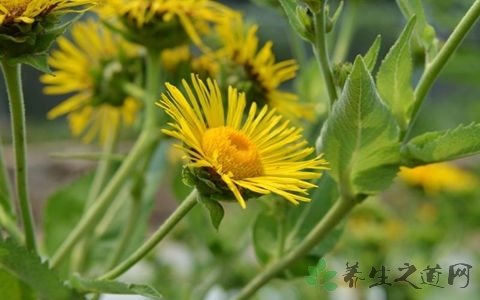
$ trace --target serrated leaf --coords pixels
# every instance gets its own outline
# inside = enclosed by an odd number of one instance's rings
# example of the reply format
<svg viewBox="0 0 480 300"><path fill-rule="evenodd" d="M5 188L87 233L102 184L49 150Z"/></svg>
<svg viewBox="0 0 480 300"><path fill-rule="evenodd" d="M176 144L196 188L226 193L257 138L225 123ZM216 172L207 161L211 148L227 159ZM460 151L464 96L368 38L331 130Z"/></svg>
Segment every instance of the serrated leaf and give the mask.
<svg viewBox="0 0 480 300"><path fill-rule="evenodd" d="M413 66L410 45L410 41L416 20L415 16L412 16L397 40L391 48L382 62L376 77L378 91L381 97L390 108L398 123L401 129L405 130L411 118L411 112L415 99L411 81L412 79L412 70Z"/></svg>
<svg viewBox="0 0 480 300"><path fill-rule="evenodd" d="M406 145L406 149L405 153L407 160L410 160L414 164L421 164L437 162L455 159L480 153L480 123L473 123L469 125L461 125L456 128L445 131L429 132L411 139Z"/></svg>
<svg viewBox="0 0 480 300"><path fill-rule="evenodd" d="M379 34L367 52L364 56L364 60L368 70L372 72L375 67L377 60L378 54L380 49L381 41L381 37Z"/></svg>
<svg viewBox="0 0 480 300"><path fill-rule="evenodd" d="M390 111L382 101L377 92L372 78L362 58L358 56L355 61L352 71L346 83L343 91L339 99L334 105L331 113L324 125L317 141L317 151L325 153L325 158L329 161L331 170L329 173L336 182L341 184L342 191L350 196L373 195L383 190L389 186L396 175L400 161L399 129L393 116Z"/></svg>
<svg viewBox="0 0 480 300"><path fill-rule="evenodd" d="M317 268L319 272L321 272L326 269L326 261L323 258L319 259L319 260L317 264Z"/></svg>
<svg viewBox="0 0 480 300"><path fill-rule="evenodd" d="M305 282L309 285L312 286L317 285L317 279L314 277L308 276L303 277L305 278Z"/></svg>
<svg viewBox="0 0 480 300"><path fill-rule="evenodd" d="M77 290L82 293L114 294L133 295L139 295L156 299L162 298L162 295L156 290L148 285L134 284L129 284L117 281L90 279L82 278L76 275L71 278L70 282L71 286Z"/></svg>
<svg viewBox="0 0 480 300"><path fill-rule="evenodd" d="M312 266L308 266L308 271L310 275L316 278L318 275L318 269L316 267Z"/></svg>
<svg viewBox="0 0 480 300"><path fill-rule="evenodd" d="M54 270L49 269L47 262L42 263L40 257L34 253L19 245L10 239L4 240L0 237L0 268L5 270L11 275L20 280L31 288L37 294L37 298L44 299L57 299L59 300L82 299L82 297L62 284Z"/></svg>
<svg viewBox="0 0 480 300"><path fill-rule="evenodd" d="M327 282L323 285L324 287L327 291L331 292L338 288L338 284L337 284L334 282Z"/></svg>
<svg viewBox="0 0 480 300"><path fill-rule="evenodd" d="M209 213L211 223L213 227L217 230L218 230L221 222L224 216L224 210L222 205L217 201L206 198L199 195L200 199L200 201L208 211Z"/></svg>
<svg viewBox="0 0 480 300"><path fill-rule="evenodd" d="M327 271L323 274L322 279L327 280L327 281L332 279L336 276L337 272L332 270L328 270L330 271Z"/></svg>
<svg viewBox="0 0 480 300"><path fill-rule="evenodd" d="M295 0L279 0L280 3L286 15L289 22L295 31L303 38L307 40L311 40L312 37L309 35L305 27L301 22L297 16L297 4Z"/></svg>

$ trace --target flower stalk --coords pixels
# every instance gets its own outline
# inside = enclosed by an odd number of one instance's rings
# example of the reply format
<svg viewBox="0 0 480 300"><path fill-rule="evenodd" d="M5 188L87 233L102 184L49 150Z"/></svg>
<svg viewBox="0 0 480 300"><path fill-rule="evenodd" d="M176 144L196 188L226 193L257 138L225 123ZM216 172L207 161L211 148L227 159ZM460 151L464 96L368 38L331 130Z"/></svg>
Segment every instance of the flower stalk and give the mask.
<svg viewBox="0 0 480 300"><path fill-rule="evenodd" d="M26 246L29 250L36 251L35 229L31 205L29 200L28 189L26 154L26 136L25 113L24 101L21 77L21 64L10 64L3 58L1 62L6 84L10 106L11 115L12 133L15 157L15 184L22 220Z"/></svg>

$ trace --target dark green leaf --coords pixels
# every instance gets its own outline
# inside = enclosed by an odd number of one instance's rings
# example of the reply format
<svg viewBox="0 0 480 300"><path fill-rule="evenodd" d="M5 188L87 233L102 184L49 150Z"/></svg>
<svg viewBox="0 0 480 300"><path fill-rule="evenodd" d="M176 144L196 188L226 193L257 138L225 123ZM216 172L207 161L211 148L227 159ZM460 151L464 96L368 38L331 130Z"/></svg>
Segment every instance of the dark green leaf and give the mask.
<svg viewBox="0 0 480 300"><path fill-rule="evenodd" d="M325 260L322 258L320 259L319 260L317 264L318 271L321 272L326 269L326 265L327 265Z"/></svg>
<svg viewBox="0 0 480 300"><path fill-rule="evenodd" d="M330 271L325 272L322 277L322 279L327 280L327 281L332 279L336 276L337 272L332 270L328 270Z"/></svg>
<svg viewBox="0 0 480 300"><path fill-rule="evenodd" d="M377 76L377 85L379 94L392 111L401 129L405 130L410 121L412 108L414 101L414 95L412 85L412 68L413 66L410 45L411 36L415 25L416 19L414 15L409 21L401 34L395 43L390 49L380 66Z"/></svg>
<svg viewBox="0 0 480 300"><path fill-rule="evenodd" d="M390 111L382 101L376 91L374 82L362 59L359 55L355 61L352 72L339 99L334 105L331 113L324 125L317 143L318 152L325 152L325 158L329 161L331 170L329 174L341 185L340 189L349 197L354 196L373 195L383 190L389 186L396 175L400 161L399 129L393 116Z"/></svg>
<svg viewBox="0 0 480 300"><path fill-rule="evenodd" d="M305 278L305 282L309 285L312 286L317 285L317 281L315 277L307 276L303 277Z"/></svg>
<svg viewBox="0 0 480 300"><path fill-rule="evenodd" d="M324 287L327 291L331 292L338 288L338 284L337 284L334 282L327 282L323 285Z"/></svg>
<svg viewBox="0 0 480 300"><path fill-rule="evenodd" d="M156 299L160 299L162 296L158 291L151 287L147 285L135 284L129 284L121 282L116 281L102 280L88 279L82 278L78 276L74 276L70 281L71 286L77 290L82 293L96 293L132 295L139 295Z"/></svg>
<svg viewBox="0 0 480 300"><path fill-rule="evenodd" d="M308 271L310 275L316 278L318 275L318 269L316 267L312 266L308 266Z"/></svg>
<svg viewBox="0 0 480 300"><path fill-rule="evenodd" d="M10 239L4 240L0 239L0 268L5 270L11 275L20 280L36 292L38 298L43 299L57 299L59 300L82 299L82 297L70 290L61 283L55 271L49 269L48 262L42 263L40 258L35 253L28 250L23 246L20 246Z"/></svg>
<svg viewBox="0 0 480 300"><path fill-rule="evenodd" d="M364 56L364 60L368 70L371 72L374 70L377 60L378 54L380 49L381 41L381 37L379 34L372 45Z"/></svg>
<svg viewBox="0 0 480 300"><path fill-rule="evenodd" d="M218 230L221 222L224 216L224 210L221 204L217 201L209 199L205 197L199 196L201 200L200 201L205 207L208 210L212 226L217 230Z"/></svg>
<svg viewBox="0 0 480 300"><path fill-rule="evenodd" d="M480 153L480 123L473 123L469 125L461 125L454 129L445 131L429 132L412 139L407 143L405 153L407 160L411 161L412 164L421 164L437 162L455 159Z"/></svg>

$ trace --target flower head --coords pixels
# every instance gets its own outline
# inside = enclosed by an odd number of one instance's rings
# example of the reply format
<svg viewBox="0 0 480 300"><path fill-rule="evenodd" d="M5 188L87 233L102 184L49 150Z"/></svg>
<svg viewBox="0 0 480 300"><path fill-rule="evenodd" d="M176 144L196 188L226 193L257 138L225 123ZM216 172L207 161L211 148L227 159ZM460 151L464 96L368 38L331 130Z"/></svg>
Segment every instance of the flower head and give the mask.
<svg viewBox="0 0 480 300"><path fill-rule="evenodd" d="M326 169L327 162L319 155L313 158L307 158L315 150L310 147L305 147L306 141L302 139L301 129L289 126L289 122L264 105L258 112L256 102L252 103L245 118L246 101L244 93L238 93L236 89L231 87L228 90L228 107L225 111L220 90L216 82L209 79L205 83L192 73L191 86L184 79L183 84L188 100L178 88L167 83L167 92L162 95L162 100L159 104L175 122L169 123L170 129L164 129L163 132L180 140L184 143L177 146L188 154L189 160L187 170L197 178L196 184L200 193L224 197L237 200L244 209L246 205L245 200L249 193L260 194L276 193L293 203L311 200L306 197L307 189L316 186L306 180L321 177L321 173L314 171Z"/></svg>
<svg viewBox="0 0 480 300"><path fill-rule="evenodd" d="M427 165L419 166L414 168L400 167L399 177L406 182L412 185L421 186L427 194L434 195L442 191L458 191L456 192L468 191L478 186L478 179L473 175L450 163L435 163Z"/></svg>
<svg viewBox="0 0 480 300"><path fill-rule="evenodd" d="M231 85L246 94L247 101L254 101L261 105L266 104L274 108L281 114L293 120L301 118L311 119L313 115L311 108L299 102L298 95L280 90L280 85L296 77L298 66L295 60L291 59L277 62L272 49L273 45L271 41L266 42L263 46L259 47L259 39L256 34L258 29L257 25L250 26L247 31L241 17L229 19L228 23L217 27L217 31L220 37L221 48L215 54L215 59L220 60L220 68L216 67L220 72L214 75L223 87Z"/></svg>
<svg viewBox="0 0 480 300"><path fill-rule="evenodd" d="M100 10L102 15L107 18L113 16L119 18L125 29L122 30L127 38L137 43L153 48L161 50L167 48L171 48L188 43L191 41L198 45L202 45L200 35L210 32L210 24L218 24L231 17L237 13L220 3L208 0L104 0L103 5Z"/></svg>
<svg viewBox="0 0 480 300"><path fill-rule="evenodd" d="M0 0L0 57L15 58L33 55L37 57L44 54L56 37L63 32L65 26L53 27L59 21L58 17L67 13L72 12L80 13L90 8L96 4L97 0L20 0L16 1L8 0Z"/></svg>
<svg viewBox="0 0 480 300"><path fill-rule="evenodd" d="M84 23L77 23L72 28L73 42L64 37L58 38L59 50L54 51L49 59L49 64L55 69L54 76L46 74L41 77L41 81L47 85L44 90L46 94L62 94L75 93L75 94L48 112L48 118L52 119L62 115L67 114L72 133L76 136L85 133L84 140L88 142L99 133L101 142L105 140L107 134L121 124L130 125L134 123L137 113L141 107L141 102L127 95L122 88L124 83L134 81L142 66L138 48L120 39L91 19Z"/></svg>

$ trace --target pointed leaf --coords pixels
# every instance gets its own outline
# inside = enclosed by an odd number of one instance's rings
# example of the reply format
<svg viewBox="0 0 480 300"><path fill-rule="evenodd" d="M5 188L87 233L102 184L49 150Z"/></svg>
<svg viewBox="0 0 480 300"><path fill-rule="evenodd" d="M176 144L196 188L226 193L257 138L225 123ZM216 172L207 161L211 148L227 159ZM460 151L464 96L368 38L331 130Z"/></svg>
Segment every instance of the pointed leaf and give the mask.
<svg viewBox="0 0 480 300"><path fill-rule="evenodd" d="M79 295L70 290L61 283L55 271L50 269L47 262L42 263L40 257L34 253L19 245L10 239L4 240L0 237L0 268L6 271L11 275L17 278L27 285L36 292L38 298L43 299L57 299L59 300L82 299Z"/></svg>
<svg viewBox="0 0 480 300"><path fill-rule="evenodd" d="M316 277L318 276L318 269L316 267L312 266L308 266L308 271L311 276Z"/></svg>
<svg viewBox="0 0 480 300"><path fill-rule="evenodd" d="M200 199L200 201L205 207L208 210L212 226L217 230L218 230L221 222L224 216L224 210L222 205L217 201L206 198L199 195Z"/></svg>
<svg viewBox="0 0 480 300"><path fill-rule="evenodd" d="M135 295L139 295L155 299L160 299L162 296L158 291L148 285L134 284L129 284L121 282L116 281L104 280L88 279L82 278L77 275L75 275L70 281L71 286L80 292L85 293L112 294Z"/></svg>
<svg viewBox="0 0 480 300"><path fill-rule="evenodd" d="M307 284L311 286L317 285L317 279L314 277L308 276L306 276L304 277Z"/></svg>
<svg viewBox="0 0 480 300"><path fill-rule="evenodd" d="M302 37L307 40L311 40L312 37L309 34L305 27L302 23L298 17L297 12L297 2L294 0L279 0L280 3L287 17L289 22L295 31Z"/></svg>
<svg viewBox="0 0 480 300"><path fill-rule="evenodd" d="M327 291L331 292L338 288L338 284L337 284L334 282L327 282L323 285L324 287Z"/></svg>
<svg viewBox="0 0 480 300"><path fill-rule="evenodd" d="M20 280L9 273L5 269L0 268L0 288L2 299L15 300L36 300L37 298L33 290L29 286L25 284Z"/></svg>
<svg viewBox="0 0 480 300"><path fill-rule="evenodd" d="M340 184L343 191L351 196L373 195L387 188L391 183L397 172L400 158L399 130L394 118L390 111L381 100L377 92L373 81L361 57L357 56L352 71L346 83L342 94L339 99L334 105L331 114L325 123L317 143L318 152L324 152L326 158L329 162L331 170L329 174Z"/></svg>
<svg viewBox="0 0 480 300"><path fill-rule="evenodd" d="M417 164L431 163L455 159L480 153L480 123L473 123L469 125L461 125L454 129L444 131L430 132L414 138L407 143L405 153L408 159Z"/></svg>
<svg viewBox="0 0 480 300"><path fill-rule="evenodd" d="M372 45L364 56L364 60L368 70L372 72L375 67L377 60L378 54L380 49L381 41L381 37L379 34Z"/></svg>
<svg viewBox="0 0 480 300"><path fill-rule="evenodd" d="M328 270L330 271L325 272L322 277L322 279L327 280L327 281L332 279L336 276L337 272L332 270Z"/></svg>
<svg viewBox="0 0 480 300"><path fill-rule="evenodd" d="M324 270L325 270L326 266L326 261L322 258L318 261L317 265L318 271L321 272Z"/></svg>
<svg viewBox="0 0 480 300"><path fill-rule="evenodd" d="M413 16L408 23L396 42L390 49L380 66L377 76L377 86L379 94L392 111L402 131L406 129L411 117L411 111L414 101L414 95L411 81L412 79L412 68L413 66L410 47L410 40L415 24L415 16Z"/></svg>

